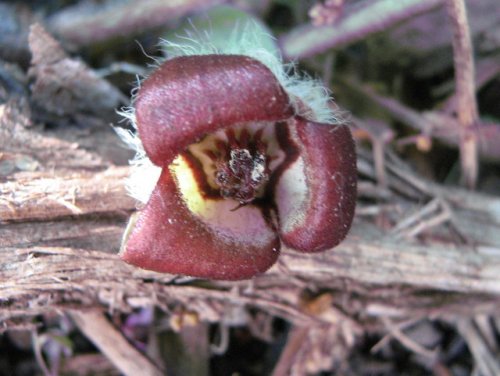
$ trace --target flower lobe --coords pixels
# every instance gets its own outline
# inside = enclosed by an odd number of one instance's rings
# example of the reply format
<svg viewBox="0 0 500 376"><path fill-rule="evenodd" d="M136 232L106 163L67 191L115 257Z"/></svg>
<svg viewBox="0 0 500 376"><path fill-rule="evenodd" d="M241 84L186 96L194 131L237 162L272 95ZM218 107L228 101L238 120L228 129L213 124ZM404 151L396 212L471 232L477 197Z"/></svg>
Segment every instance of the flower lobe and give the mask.
<svg viewBox="0 0 500 376"><path fill-rule="evenodd" d="M294 112L287 94L269 68L258 61L242 55L208 55L204 56L182 56L165 62L149 77L144 81L134 104L138 131L148 157L157 165L161 167L168 165L184 149L207 134L240 123L252 121L276 121L291 117Z"/></svg>

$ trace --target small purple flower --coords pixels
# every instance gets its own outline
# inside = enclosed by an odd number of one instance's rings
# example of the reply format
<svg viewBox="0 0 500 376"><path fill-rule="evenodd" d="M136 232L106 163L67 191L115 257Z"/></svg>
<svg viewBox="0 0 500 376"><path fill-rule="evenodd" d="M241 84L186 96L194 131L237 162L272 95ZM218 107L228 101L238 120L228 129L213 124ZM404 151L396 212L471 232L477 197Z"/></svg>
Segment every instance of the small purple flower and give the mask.
<svg viewBox="0 0 500 376"><path fill-rule="evenodd" d="M282 67L268 63L274 59L262 59L266 63L240 53L179 56L165 61L141 85L135 98L133 112L128 116L134 120L140 141L128 137L148 159L138 158L143 173L130 186L133 195L145 203L127 232L120 256L126 262L150 270L216 279L233 280L246 279L263 272L275 263L282 244L297 251L318 252L333 248L346 236L353 218L356 194L356 159L354 142L347 125L323 123L332 115L323 96L318 100L318 87L312 82L301 83L296 77L287 78ZM142 194L139 188L149 173L143 171L153 171L157 179L155 187ZM317 93L301 92L304 87Z"/></svg>

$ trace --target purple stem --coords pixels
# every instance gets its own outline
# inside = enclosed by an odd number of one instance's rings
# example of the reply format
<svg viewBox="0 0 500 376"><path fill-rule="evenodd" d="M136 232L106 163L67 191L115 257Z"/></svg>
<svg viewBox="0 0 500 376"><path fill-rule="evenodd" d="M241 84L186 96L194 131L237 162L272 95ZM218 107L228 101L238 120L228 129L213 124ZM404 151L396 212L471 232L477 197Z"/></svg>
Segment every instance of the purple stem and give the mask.
<svg viewBox="0 0 500 376"><path fill-rule="evenodd" d="M332 25L318 26L309 25L300 26L281 38L280 42L285 58L296 59L308 57L336 47L354 42L374 33L384 30L404 20L429 11L442 4L442 0L377 0L377 1L358 3L346 8L345 12L341 19Z"/></svg>

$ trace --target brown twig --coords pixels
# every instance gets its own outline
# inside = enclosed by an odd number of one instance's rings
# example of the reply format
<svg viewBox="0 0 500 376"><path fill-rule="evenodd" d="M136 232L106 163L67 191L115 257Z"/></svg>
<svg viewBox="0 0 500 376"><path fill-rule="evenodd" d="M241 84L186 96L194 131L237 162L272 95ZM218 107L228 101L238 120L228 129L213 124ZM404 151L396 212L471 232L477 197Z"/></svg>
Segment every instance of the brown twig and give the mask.
<svg viewBox="0 0 500 376"><path fill-rule="evenodd" d="M421 232L427 229L436 227L443 222L450 220L451 214L446 204L441 199L433 199L433 200L408 217L401 220L398 223L391 231L397 238L405 236L410 238L416 236Z"/></svg>
<svg viewBox="0 0 500 376"><path fill-rule="evenodd" d="M473 53L471 42L470 32L464 0L447 0L447 7L450 21L453 31L453 42L456 90L456 110L460 127L460 157L464 184L471 189L475 187L478 175L478 155L477 135L475 129L479 117L475 95L475 80Z"/></svg>
<svg viewBox="0 0 500 376"><path fill-rule="evenodd" d="M42 352L42 345L37 333L34 330L32 333L32 341L34 354L38 365L45 376L52 376L52 372L50 371L44 358Z"/></svg>
<svg viewBox="0 0 500 376"><path fill-rule="evenodd" d="M97 311L72 311L71 316L79 328L87 337L91 341L107 356L124 375L129 376L143 375L154 376L160 376L165 374L129 343L117 329L111 325L111 324L101 312Z"/></svg>
<svg viewBox="0 0 500 376"><path fill-rule="evenodd" d="M381 319L392 337L399 341L403 346L417 354L433 359L437 358L437 350L430 350L424 347L406 336L402 330L398 326L394 324L386 317Z"/></svg>
<svg viewBox="0 0 500 376"><path fill-rule="evenodd" d="M384 151L389 143L394 139L394 133L389 126L380 121L370 119L366 121L352 117L355 126L359 127L367 136L372 145L373 158L374 162L378 186L382 188L385 188L387 184L386 179L384 156Z"/></svg>
<svg viewBox="0 0 500 376"><path fill-rule="evenodd" d="M285 57L294 59L308 57L342 45L359 40L369 35L385 29L401 21L422 13L432 10L440 4L442 0L403 0L395 2L391 0L378 0L364 4L360 8L359 4L346 9L343 16L333 25L329 25L317 27L313 25L301 26L284 36L280 41Z"/></svg>
<svg viewBox="0 0 500 376"><path fill-rule="evenodd" d="M287 342L281 355L276 366L273 371L273 376L286 376L290 374L289 371L294 362L294 359L304 343L304 341L307 337L308 329L307 327L297 327L292 329L288 336Z"/></svg>
<svg viewBox="0 0 500 376"><path fill-rule="evenodd" d="M500 375L500 363L496 355L492 354L485 341L474 325L472 319L460 319L457 324L458 329L461 335L466 341L469 348L482 375L489 376Z"/></svg>
<svg viewBox="0 0 500 376"><path fill-rule="evenodd" d="M363 86L351 80L336 80L339 84L351 90L355 90L356 93L372 101L385 110L395 119L400 121L426 136L435 138L451 146L456 147L460 146L460 138L456 131L457 120L447 113L438 111L432 111L421 113L414 110L406 106L393 98L382 95L376 92L368 86ZM478 148L479 156L487 160L500 161L500 148L498 148L500 141L500 125L493 123L487 124L481 122L481 126L476 128L477 135L479 143Z"/></svg>

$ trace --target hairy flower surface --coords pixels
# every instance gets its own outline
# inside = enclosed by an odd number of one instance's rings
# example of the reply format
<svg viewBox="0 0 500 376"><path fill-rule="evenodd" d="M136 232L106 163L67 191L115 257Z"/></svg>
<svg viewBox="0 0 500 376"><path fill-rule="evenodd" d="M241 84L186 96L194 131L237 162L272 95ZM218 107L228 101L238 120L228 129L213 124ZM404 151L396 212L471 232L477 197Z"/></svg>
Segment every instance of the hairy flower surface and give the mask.
<svg viewBox="0 0 500 376"><path fill-rule="evenodd" d="M181 49L182 53L163 62L141 85L134 100L134 109L128 115L134 122L140 139L121 131L122 136L138 150L135 171L129 183L130 193L145 204L127 231L120 255L124 261L145 269L207 278L233 280L249 278L268 269L277 259L281 244L302 252L324 251L338 244L346 236L353 218L356 194L356 161L354 144L348 127L334 122L322 89L311 81L301 82L294 76L288 77L278 59L262 51L202 51L198 55L193 49Z"/></svg>

